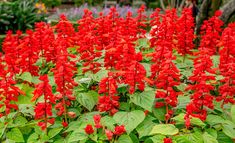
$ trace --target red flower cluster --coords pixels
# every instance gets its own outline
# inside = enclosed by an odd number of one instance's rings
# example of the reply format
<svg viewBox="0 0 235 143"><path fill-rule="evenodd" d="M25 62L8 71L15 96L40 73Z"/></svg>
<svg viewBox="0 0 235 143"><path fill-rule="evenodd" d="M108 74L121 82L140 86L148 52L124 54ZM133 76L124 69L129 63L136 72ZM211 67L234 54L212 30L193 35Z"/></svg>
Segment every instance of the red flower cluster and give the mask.
<svg viewBox="0 0 235 143"><path fill-rule="evenodd" d="M174 37L173 36L175 32L175 27L176 21L173 20L176 19L176 14L174 9L170 11L167 11L165 15L159 15L159 10L157 9L153 15L152 15L154 19L151 21L151 25L154 27L151 31L150 33L152 37L150 41L152 46L155 47L155 51L152 55L153 57L152 59L153 63L151 66L151 70L152 74L151 77L154 81L154 83L157 88L156 97L159 101L156 102L156 108L163 107L161 106L166 106L167 112L165 116L165 119L167 123L168 121L173 114L173 111L168 107L176 107L177 105L177 98L179 94L179 93L174 90L173 87L179 85L180 83L180 76L179 71L175 65L172 60L176 59L175 58L172 53L172 49L174 44L173 41ZM162 19L162 21L159 20Z"/></svg>
<svg viewBox="0 0 235 143"><path fill-rule="evenodd" d="M192 10L190 9L183 9L182 14L181 12L181 17L177 20L177 24L176 28L177 32L177 49L178 53L179 53L184 56L185 54L189 54L191 53L191 49L195 48L194 47L193 41L195 36L194 35L194 28L195 24L194 23L194 19L192 15Z"/></svg>
<svg viewBox="0 0 235 143"><path fill-rule="evenodd" d="M164 138L163 142L164 140L164 143L172 143L172 139L170 138Z"/></svg>
<svg viewBox="0 0 235 143"><path fill-rule="evenodd" d="M13 103L18 101L18 96L20 95L24 95L25 93L19 89L19 88L15 86L16 82L14 79L14 74L8 71L8 67L5 63L4 59L0 53L0 55L0 91L0 108L5 107L5 113L0 113L0 118L5 115L8 115L11 111L13 109L18 110L18 105L15 103Z"/></svg>
<svg viewBox="0 0 235 143"><path fill-rule="evenodd" d="M93 129L92 125L88 124L85 128L86 129L84 129L87 134L93 134L94 133L94 129Z"/></svg>
<svg viewBox="0 0 235 143"><path fill-rule="evenodd" d="M212 55L218 52L218 44L220 40L220 34L222 31L223 21L219 19L219 17L221 14L221 12L220 11L216 11L215 16L212 17L208 20L204 21L203 25L201 27L201 41L200 46L201 50L205 50L208 51L208 54Z"/></svg>
<svg viewBox="0 0 235 143"><path fill-rule="evenodd" d="M221 43L223 47L219 52L220 54L220 63L219 65L220 73L224 78L220 81L224 84L219 87L219 91L221 95L222 96L217 97L217 101L222 101L221 107L222 105L222 108L224 104L226 104L230 103L235 104L234 94L235 92L235 49L234 50L235 44L235 24L231 24L225 29L224 30L221 39Z"/></svg>
<svg viewBox="0 0 235 143"><path fill-rule="evenodd" d="M51 115L52 117L52 104L55 104L55 98L52 92L52 88L50 84L49 85L49 80L47 75L43 75L39 78L42 82L36 85L36 88L33 93L34 95L32 99L32 101L36 101L39 97L43 96L44 98L44 102L39 102L37 103L34 111L35 111L35 119L38 119L43 120L38 123L38 124L41 128L43 130L47 128L47 123L54 124L54 118L50 118Z"/></svg>
<svg viewBox="0 0 235 143"><path fill-rule="evenodd" d="M194 68L193 75L188 79L191 81L196 83L193 85L189 85L187 89L187 90L191 90L195 92L193 94L191 97L191 101L186 107L185 123L186 127L190 127L190 121L191 117L195 117L200 119L204 121L205 119L206 121L207 113L206 107L212 109L214 108L213 101L214 97L211 95L210 91L214 89L214 88L208 81L212 80L216 80L215 79L214 75L216 70L212 68L213 64L211 59L211 55L215 54L217 49L216 48L219 42L220 38L221 27L223 23L219 18L218 19L219 14L217 14L211 18L207 21L206 20L201 28L202 36L201 44L200 42L199 52L196 54L198 57L194 59ZM220 12L215 12L218 13Z"/></svg>
<svg viewBox="0 0 235 143"><path fill-rule="evenodd" d="M101 118L101 115L97 114L98 115L94 115L93 118L93 119L95 123L95 127L98 128L102 128L102 126L100 122Z"/></svg>

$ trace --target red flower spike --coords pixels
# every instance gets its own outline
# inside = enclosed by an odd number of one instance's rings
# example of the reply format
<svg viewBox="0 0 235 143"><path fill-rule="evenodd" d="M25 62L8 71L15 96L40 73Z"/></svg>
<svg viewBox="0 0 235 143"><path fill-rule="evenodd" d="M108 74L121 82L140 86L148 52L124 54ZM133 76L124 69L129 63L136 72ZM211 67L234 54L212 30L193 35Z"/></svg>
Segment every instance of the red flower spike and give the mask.
<svg viewBox="0 0 235 143"><path fill-rule="evenodd" d="M94 129L93 129L92 125L88 124L85 128L86 129L84 129L87 134L89 135L94 133Z"/></svg>
<svg viewBox="0 0 235 143"><path fill-rule="evenodd" d="M235 104L234 94L235 92L235 85L234 87L235 81L235 51L233 47L235 46L235 25L233 24L229 24L227 28L225 28L222 34L221 41L221 47L224 47L219 51L220 57L220 63L219 65L220 73L224 78L221 80L220 81L222 84L219 88L220 97L219 95L216 99L218 101L222 101L221 107L223 108L224 105L230 103Z"/></svg>
<svg viewBox="0 0 235 143"><path fill-rule="evenodd" d="M194 47L193 41L195 36L194 35L194 29L195 25L194 23L194 19L192 15L192 10L190 8L186 8L184 9L183 10L181 16L177 21L176 32L177 30L177 50L181 55L185 56L185 54L191 54L191 51Z"/></svg>
<svg viewBox="0 0 235 143"><path fill-rule="evenodd" d="M18 110L18 105L15 103L18 101L18 97L21 95L25 95L25 93L19 89L19 88L15 86L16 82L14 79L14 75L11 71L8 71L8 67L5 61L4 62L4 57L0 54L0 90L0 107L5 107L5 112L4 110L1 114L0 112L0 116L6 115L7 116L11 111L12 110Z"/></svg>
<svg viewBox="0 0 235 143"><path fill-rule="evenodd" d="M106 136L110 142L111 139L112 141L113 136L113 132L109 130L106 129L105 132Z"/></svg>
<svg viewBox="0 0 235 143"><path fill-rule="evenodd" d="M164 138L163 142L164 140L164 143L172 143L172 139L170 138Z"/></svg>
<svg viewBox="0 0 235 143"><path fill-rule="evenodd" d="M68 125L69 124L65 121L62 122L63 127L67 127Z"/></svg>
<svg viewBox="0 0 235 143"><path fill-rule="evenodd" d="M170 113L170 109L169 108L178 106L177 105L177 98L180 93L175 91L172 87L179 85L180 83L180 75L179 71L173 62L175 58L172 51L175 44L173 41L174 41L174 37L176 30L175 32L176 26L175 28L176 23L175 19L177 19L176 12L176 9L168 10L165 15L161 15L159 14L159 10L156 10L154 14L153 13L152 18L154 18L151 22L151 26L153 26L152 30L150 31L150 35L152 36L151 40L150 38L151 46L155 48L155 50L153 54L151 54L153 58L152 59L153 63L151 66L151 77L154 82L154 84L157 88L156 94L155 98L164 100L164 102L156 102L155 107L157 108L165 106L167 112L165 116L166 122L170 119L173 113ZM161 21L159 20L162 19Z"/></svg>
<svg viewBox="0 0 235 143"><path fill-rule="evenodd" d="M43 123L43 128L46 128L47 128L47 123L54 124L55 119L53 118L49 119L50 116L52 116L52 104L55 104L55 98L52 92L52 88L50 84L49 85L49 80L47 75L43 75L39 77L39 81L40 79L42 82L36 85L34 92L33 91L34 96L32 97L32 101L36 101L39 97L43 96L44 98L44 102L38 102L36 105L34 110L35 114L35 119L41 119L44 121L40 121L41 123L44 122L45 123L45 127Z"/></svg>
<svg viewBox="0 0 235 143"><path fill-rule="evenodd" d="M202 51L207 51L209 55L213 55L217 53L219 48L218 45L220 38L220 34L222 31L223 21L219 19L218 15L214 15L216 16L213 16L209 19L205 21L201 27L201 41L199 49Z"/></svg>
<svg viewBox="0 0 235 143"><path fill-rule="evenodd" d="M114 134L119 136L126 132L125 127L126 126L122 125L120 126L116 126L114 130Z"/></svg>
<svg viewBox="0 0 235 143"><path fill-rule="evenodd" d="M95 123L95 127L98 128L102 128L102 127L101 123L100 125L101 115L97 114L98 115L94 115L93 118L93 119Z"/></svg>

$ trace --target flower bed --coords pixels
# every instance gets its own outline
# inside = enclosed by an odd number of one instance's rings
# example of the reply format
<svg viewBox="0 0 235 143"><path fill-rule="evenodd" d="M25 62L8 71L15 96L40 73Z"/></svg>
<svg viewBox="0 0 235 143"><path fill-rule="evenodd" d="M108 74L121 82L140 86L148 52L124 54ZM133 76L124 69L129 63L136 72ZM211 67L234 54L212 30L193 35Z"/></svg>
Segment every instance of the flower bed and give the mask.
<svg viewBox="0 0 235 143"><path fill-rule="evenodd" d="M10 30L7 34L2 46L3 50L0 60L0 128L1 142L58 142L74 142L85 143L100 142L131 143L135 142L158 143L162 142L167 143L175 142L180 143L232 143L235 138L235 108L234 104L235 82L235 24L230 24L227 28L222 29L223 24L219 18L220 12L203 23L200 36L194 35L194 20L190 9L184 9L178 18L175 9L167 10L165 14L161 14L159 8L151 14L151 27L150 36L146 38L146 18L143 6L138 10L138 14L135 18L129 11L125 18L120 17L116 9L111 7L109 14L94 18L91 11L84 9L84 15L78 22L78 28L74 28L63 14L57 25L51 26L43 22L36 23L34 30L28 30L24 36L19 30L14 36ZM201 40L197 48L194 42L197 37Z"/></svg>

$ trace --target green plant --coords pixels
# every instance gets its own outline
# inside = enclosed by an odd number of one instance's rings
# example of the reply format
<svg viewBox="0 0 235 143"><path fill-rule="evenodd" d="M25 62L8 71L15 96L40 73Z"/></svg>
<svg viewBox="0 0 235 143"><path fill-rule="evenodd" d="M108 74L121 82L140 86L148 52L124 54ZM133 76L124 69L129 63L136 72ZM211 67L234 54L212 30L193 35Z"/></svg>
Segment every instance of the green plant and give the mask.
<svg viewBox="0 0 235 143"><path fill-rule="evenodd" d="M83 4L87 3L89 5L93 5L93 0L74 0L75 6L81 6Z"/></svg>
<svg viewBox="0 0 235 143"><path fill-rule="evenodd" d="M0 3L0 33L4 33L3 32L8 29L12 29L13 28L11 24L11 20L12 20L14 16L13 15L12 9L11 6L12 8L12 3L7 2L4 2Z"/></svg>
<svg viewBox="0 0 235 143"><path fill-rule="evenodd" d="M33 28L35 22L40 21L44 21L44 19L45 15L41 14L37 14L37 10L35 7L35 3L31 0L16 0L18 1L10 2L4 2L0 4L0 33L5 34L6 31L9 30L15 31L17 30L26 31L24 30L29 29Z"/></svg>
<svg viewBox="0 0 235 143"><path fill-rule="evenodd" d="M43 4L44 2L47 7L51 7L60 6L61 4L61 0L42 0Z"/></svg>

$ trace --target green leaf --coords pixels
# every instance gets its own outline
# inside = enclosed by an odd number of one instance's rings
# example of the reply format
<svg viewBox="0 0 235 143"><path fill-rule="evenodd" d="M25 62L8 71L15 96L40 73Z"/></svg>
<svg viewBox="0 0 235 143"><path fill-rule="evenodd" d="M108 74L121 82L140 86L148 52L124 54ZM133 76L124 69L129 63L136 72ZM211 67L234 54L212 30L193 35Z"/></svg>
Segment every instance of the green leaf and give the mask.
<svg viewBox="0 0 235 143"><path fill-rule="evenodd" d="M114 130L114 126L115 128L114 124L116 123L114 119L113 118L108 116L105 116L101 118L101 125L105 126L106 127L110 130Z"/></svg>
<svg viewBox="0 0 235 143"><path fill-rule="evenodd" d="M145 119L136 129L139 135L139 138L141 138L145 136L149 136L149 134L154 126L155 125L157 124L152 121L153 119L154 121L154 118L149 116L148 115Z"/></svg>
<svg viewBox="0 0 235 143"><path fill-rule="evenodd" d="M235 124L235 105L232 105L231 108L231 114L232 120Z"/></svg>
<svg viewBox="0 0 235 143"><path fill-rule="evenodd" d="M21 116L17 116L15 120L14 119L14 124L17 125L23 125L27 123L28 122L26 118Z"/></svg>
<svg viewBox="0 0 235 143"><path fill-rule="evenodd" d="M91 74L90 76L91 76L93 80L99 82L102 78L107 77L108 73L108 71L104 69L101 70L95 74Z"/></svg>
<svg viewBox="0 0 235 143"><path fill-rule="evenodd" d="M99 94L94 91L88 91L90 92L82 93L78 93L77 98L78 102L90 111L93 109L96 104L98 95Z"/></svg>
<svg viewBox="0 0 235 143"><path fill-rule="evenodd" d="M25 92L25 95L19 96L18 99L17 103L20 104L32 104L35 102L31 102L31 100L33 96L33 90L35 89L31 87L27 84L21 84L21 88L22 86L21 90Z"/></svg>
<svg viewBox="0 0 235 143"><path fill-rule="evenodd" d="M7 139L14 140L12 141L19 142L24 142L24 140L23 136L21 132L18 128L14 128L8 132L7 133L6 135Z"/></svg>
<svg viewBox="0 0 235 143"><path fill-rule="evenodd" d="M30 135L27 141L27 143L34 143L38 141L39 137L40 136L36 133L34 133Z"/></svg>
<svg viewBox="0 0 235 143"><path fill-rule="evenodd" d="M165 107L157 108L153 107L153 109L152 110L154 115L158 120L165 121L166 108Z"/></svg>
<svg viewBox="0 0 235 143"><path fill-rule="evenodd" d="M172 118L172 119L176 121L176 124L184 124L185 122L184 118L185 114L184 113L180 113L180 114ZM200 119L192 117L192 119L190 121L192 125L196 125L199 126L204 127L207 125L200 120Z"/></svg>
<svg viewBox="0 0 235 143"><path fill-rule="evenodd" d="M150 133L150 135L158 134L167 135L174 135L178 133L179 131L174 125L170 124L158 124L160 125L155 125Z"/></svg>
<svg viewBox="0 0 235 143"><path fill-rule="evenodd" d="M117 143L133 143L133 142L130 137L131 136L125 135L121 135L118 139Z"/></svg>
<svg viewBox="0 0 235 143"><path fill-rule="evenodd" d="M32 81L32 77L31 73L27 72L25 72L19 76L19 78L25 81L27 81L31 83Z"/></svg>
<svg viewBox="0 0 235 143"><path fill-rule="evenodd" d="M151 112L152 112L152 109L155 98L155 92L153 91L145 91L143 92L138 94L130 95L130 101L139 106Z"/></svg>
<svg viewBox="0 0 235 143"><path fill-rule="evenodd" d="M132 133L129 134L131 135L129 135L133 143L139 143L139 140L136 134Z"/></svg>
<svg viewBox="0 0 235 143"><path fill-rule="evenodd" d="M212 136L206 132L204 133L203 133L202 137L203 135L203 139L204 143L218 143L218 142L215 137Z"/></svg>
<svg viewBox="0 0 235 143"><path fill-rule="evenodd" d="M140 110L133 110L135 111L127 112L117 112L113 117L113 119L118 123L116 124L123 125L124 125L126 130L128 134L132 131L144 120L145 116L144 112Z"/></svg>
<svg viewBox="0 0 235 143"><path fill-rule="evenodd" d="M163 143L163 141L165 137L166 136L160 135L156 135L150 138L153 142L154 143Z"/></svg>
<svg viewBox="0 0 235 143"><path fill-rule="evenodd" d="M49 129L48 135L50 139L54 137L55 136L60 133L60 131L64 128L60 127L58 128L54 128L50 130Z"/></svg>
<svg viewBox="0 0 235 143"><path fill-rule="evenodd" d="M190 97L188 96L179 96L178 98L178 102L177 109L185 109L187 104L190 102Z"/></svg>
<svg viewBox="0 0 235 143"><path fill-rule="evenodd" d="M174 136L173 139L178 143L204 143L203 139L202 134L201 132L195 132L193 133L187 134Z"/></svg>
<svg viewBox="0 0 235 143"><path fill-rule="evenodd" d="M212 115L210 113L207 117L206 122L212 126L213 126L217 124L221 124L225 122L225 118L224 120L221 116L216 115Z"/></svg>
<svg viewBox="0 0 235 143"><path fill-rule="evenodd" d="M146 75L147 77L151 76L151 64L147 63L142 63L142 64L146 70Z"/></svg>
<svg viewBox="0 0 235 143"><path fill-rule="evenodd" d="M70 136L69 135L68 143L76 142L79 141L84 140L88 138L88 135L82 130L74 130L76 131L72 132Z"/></svg>
<svg viewBox="0 0 235 143"><path fill-rule="evenodd" d="M235 138L235 131L234 127L228 124L223 124L222 127L223 132L228 136L231 138Z"/></svg>
<svg viewBox="0 0 235 143"><path fill-rule="evenodd" d="M218 136L217 139L219 143L234 143L232 139L222 132L218 132Z"/></svg>

